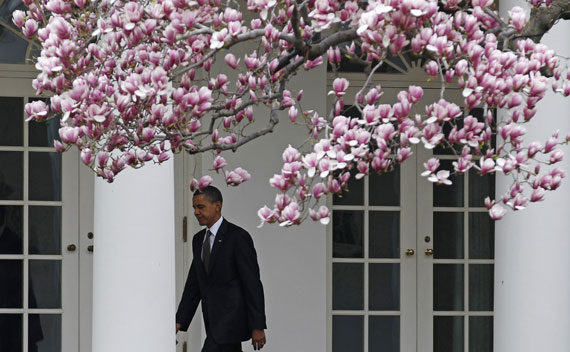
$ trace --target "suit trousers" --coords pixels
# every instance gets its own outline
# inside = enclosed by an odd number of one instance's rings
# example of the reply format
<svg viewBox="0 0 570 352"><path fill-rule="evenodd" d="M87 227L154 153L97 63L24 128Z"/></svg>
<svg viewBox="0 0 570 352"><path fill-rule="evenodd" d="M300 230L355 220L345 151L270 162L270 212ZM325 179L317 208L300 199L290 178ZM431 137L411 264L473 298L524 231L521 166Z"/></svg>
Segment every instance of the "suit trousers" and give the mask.
<svg viewBox="0 0 570 352"><path fill-rule="evenodd" d="M226 344L217 344L211 337L207 336L203 347L201 352L242 352L241 346L241 342Z"/></svg>

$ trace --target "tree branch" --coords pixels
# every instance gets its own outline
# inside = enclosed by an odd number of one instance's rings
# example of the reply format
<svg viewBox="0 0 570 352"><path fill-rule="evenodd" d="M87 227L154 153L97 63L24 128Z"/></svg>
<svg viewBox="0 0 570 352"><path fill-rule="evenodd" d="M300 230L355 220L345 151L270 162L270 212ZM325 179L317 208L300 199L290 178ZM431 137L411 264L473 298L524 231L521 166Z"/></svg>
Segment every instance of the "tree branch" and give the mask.
<svg viewBox="0 0 570 352"><path fill-rule="evenodd" d="M309 51L308 59L313 60L322 55L332 46L336 46L344 42L348 42L359 38L358 34L356 33L356 29L351 29L338 32L329 36L318 43L312 45Z"/></svg>
<svg viewBox="0 0 570 352"><path fill-rule="evenodd" d="M172 78L180 76L194 68L199 67L222 50L231 48L233 46L239 43L249 41L265 35L265 29L256 29L239 35L231 40L225 43L225 45L221 48L211 51L199 61L194 64L188 66L182 67L177 71L173 74ZM295 39L290 35L285 34L281 33L278 38L284 40L292 44L294 44Z"/></svg>
<svg viewBox="0 0 570 352"><path fill-rule="evenodd" d="M299 53L305 53L307 49L307 46L303 40L301 33L299 29L299 13L296 5L294 7L291 20L291 24L295 38L293 45Z"/></svg>
<svg viewBox="0 0 570 352"><path fill-rule="evenodd" d="M231 150L235 152L239 147L255 139L264 135L272 132L274 127L279 121L277 110L272 109L270 113L270 118L268 123L265 128L257 131L242 138L234 143L230 144L224 144L214 143L201 147L185 147L186 151L191 154L195 154L200 153L211 150Z"/></svg>
<svg viewBox="0 0 570 352"><path fill-rule="evenodd" d="M529 20L528 25L519 36L528 38L538 43L542 38L554 25L559 19L570 19L570 0L553 0L550 6L546 7L536 7L532 8Z"/></svg>

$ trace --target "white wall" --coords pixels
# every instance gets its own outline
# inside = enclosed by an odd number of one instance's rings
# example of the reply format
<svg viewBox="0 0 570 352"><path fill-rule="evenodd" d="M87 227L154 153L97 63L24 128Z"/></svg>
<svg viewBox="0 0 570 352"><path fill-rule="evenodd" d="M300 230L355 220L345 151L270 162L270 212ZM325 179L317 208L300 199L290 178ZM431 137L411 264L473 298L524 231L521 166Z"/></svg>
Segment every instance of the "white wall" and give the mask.
<svg viewBox="0 0 570 352"><path fill-rule="evenodd" d="M538 204L531 204L529 208L517 213L510 213L496 224L495 310L494 345L496 352L529 351L567 352L570 348L570 276L568 272L570 265L570 220L569 207L570 185L567 177L559 189L547 194L546 201ZM527 141L540 140L543 144L550 135L559 128L562 138L570 131L570 100L550 93L538 106L537 116L527 127L528 132ZM562 20L542 41L562 55L570 57L570 43L568 39L570 32L570 23ZM497 197L509 186L511 180L497 177ZM563 148L567 159L558 166L570 173L570 150ZM521 1L505 1L500 4L505 7L518 5L523 6ZM543 169L551 169L546 164Z"/></svg>

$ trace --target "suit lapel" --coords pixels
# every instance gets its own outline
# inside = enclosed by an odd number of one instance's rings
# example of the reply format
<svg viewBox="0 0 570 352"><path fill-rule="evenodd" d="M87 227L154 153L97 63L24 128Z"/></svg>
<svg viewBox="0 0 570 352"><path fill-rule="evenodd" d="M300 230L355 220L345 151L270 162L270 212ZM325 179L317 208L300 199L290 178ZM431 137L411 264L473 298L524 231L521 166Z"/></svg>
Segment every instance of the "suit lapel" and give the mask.
<svg viewBox="0 0 570 352"><path fill-rule="evenodd" d="M210 257L210 260L208 274L212 271L212 269L217 257L218 257L218 253L223 245L224 245L224 238L227 228L227 222L224 218L216 234Z"/></svg>

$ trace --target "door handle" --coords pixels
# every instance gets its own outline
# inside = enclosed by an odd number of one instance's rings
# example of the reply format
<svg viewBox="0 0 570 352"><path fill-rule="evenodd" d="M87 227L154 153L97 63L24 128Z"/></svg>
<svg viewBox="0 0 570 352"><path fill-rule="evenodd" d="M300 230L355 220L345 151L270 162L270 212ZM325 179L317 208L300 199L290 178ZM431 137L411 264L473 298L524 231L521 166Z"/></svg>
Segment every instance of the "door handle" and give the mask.
<svg viewBox="0 0 570 352"><path fill-rule="evenodd" d="M67 250L70 252L74 252L76 249L77 248L75 244L70 244L67 246Z"/></svg>
<svg viewBox="0 0 570 352"><path fill-rule="evenodd" d="M94 250L94 246L92 245L88 245L87 249L89 252L93 252Z"/></svg>
<svg viewBox="0 0 570 352"><path fill-rule="evenodd" d="M408 256L413 256L415 253L414 249L406 249L405 254Z"/></svg>
<svg viewBox="0 0 570 352"><path fill-rule="evenodd" d="M427 256L432 256L434 252L433 253L433 249L429 248L428 249L424 249L426 250L424 251Z"/></svg>

